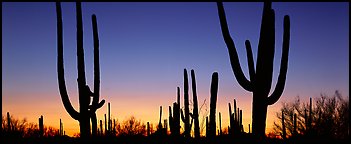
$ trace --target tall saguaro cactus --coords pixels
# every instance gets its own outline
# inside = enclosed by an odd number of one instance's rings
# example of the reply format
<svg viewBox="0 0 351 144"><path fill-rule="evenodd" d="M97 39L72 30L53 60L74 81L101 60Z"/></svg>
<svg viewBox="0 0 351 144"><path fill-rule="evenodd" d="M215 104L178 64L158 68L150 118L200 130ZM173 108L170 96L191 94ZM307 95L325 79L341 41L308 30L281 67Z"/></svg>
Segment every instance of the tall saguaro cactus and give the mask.
<svg viewBox="0 0 351 144"><path fill-rule="evenodd" d="M81 3L76 1L77 37L77 60L78 78L79 106L79 112L74 109L71 103L66 89L64 73L63 56L63 41L62 18L61 5L58 1L56 4L57 22L57 46L58 50L57 65L58 79L59 89L62 101L64 106L66 110L72 118L79 121L80 125L80 135L82 139L89 137L91 132L90 129L90 117L92 121L93 134L96 135L97 129L96 110L102 107L105 101L103 100L99 103L99 87L100 83L99 72L99 42L98 38L96 17L94 14L92 17L93 28L94 44L94 93L91 92L89 88L86 84L85 73L84 55L83 42L83 33L82 18ZM90 106L90 97L93 97L93 101Z"/></svg>
<svg viewBox="0 0 351 144"><path fill-rule="evenodd" d="M184 69L184 119L182 119L184 123L184 130L185 130L184 132L185 138L190 138L190 131L191 129L190 124L189 120L190 122L189 107L189 95L188 91L189 89L188 82L188 78L187 71L188 70Z"/></svg>
<svg viewBox="0 0 351 144"><path fill-rule="evenodd" d="M199 118L198 111L198 103L197 99L196 84L196 80L194 70L191 70L192 87L193 97L193 113L194 125L194 129L195 139L199 139L200 137L200 132L199 121L198 116Z"/></svg>
<svg viewBox="0 0 351 144"><path fill-rule="evenodd" d="M288 65L289 44L290 38L290 22L288 14L284 18L283 47L280 71L274 92L269 96L272 82L273 68L275 44L275 16L274 11L271 7L271 2L264 4L260 36L258 47L257 62L256 69L255 71L251 45L249 40L245 41L248 63L250 81L245 76L241 68L234 42L230 35L227 24L224 8L222 2L217 2L218 10L223 37L228 49L233 72L238 82L244 89L253 93L252 124L252 133L257 136L261 137L265 136L266 119L268 106L276 103L281 96L283 92L285 84Z"/></svg>

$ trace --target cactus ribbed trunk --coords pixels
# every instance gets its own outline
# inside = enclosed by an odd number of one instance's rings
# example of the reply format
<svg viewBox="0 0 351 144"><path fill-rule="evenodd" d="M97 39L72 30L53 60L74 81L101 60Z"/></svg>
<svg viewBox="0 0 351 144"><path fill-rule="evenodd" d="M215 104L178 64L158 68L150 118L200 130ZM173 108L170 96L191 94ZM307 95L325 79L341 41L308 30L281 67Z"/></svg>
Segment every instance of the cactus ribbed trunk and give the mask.
<svg viewBox="0 0 351 144"><path fill-rule="evenodd" d="M217 101L218 83L218 73L216 72L215 71L212 75L211 85L210 94L211 92L210 103L210 112L209 129L209 138L212 139L216 136L216 105Z"/></svg>
<svg viewBox="0 0 351 144"><path fill-rule="evenodd" d="M263 100L261 96L259 95L258 97L256 93L253 93L253 103L252 108L253 106L252 113L252 132L254 135L261 136L265 136L265 132L266 122L267 111L268 105L266 105L263 103L262 102Z"/></svg>
<svg viewBox="0 0 351 144"><path fill-rule="evenodd" d="M271 2L265 2L264 4L261 27L258 49L256 70L255 71L253 56L250 41L246 39L245 43L247 55L249 74L250 79L246 78L241 68L238 56L234 42L230 35L222 2L217 2L218 11L222 33L223 37L228 49L231 64L233 72L239 84L246 90L253 93L252 124L252 133L259 138L265 137L265 133L267 110L268 105L272 105L278 101L282 94L285 86L286 77L288 65L289 44L290 38L290 20L288 15L284 16L283 48L279 76L274 90L270 96L269 95L271 88L273 72L273 68L275 45L275 16L274 11L271 7Z"/></svg>

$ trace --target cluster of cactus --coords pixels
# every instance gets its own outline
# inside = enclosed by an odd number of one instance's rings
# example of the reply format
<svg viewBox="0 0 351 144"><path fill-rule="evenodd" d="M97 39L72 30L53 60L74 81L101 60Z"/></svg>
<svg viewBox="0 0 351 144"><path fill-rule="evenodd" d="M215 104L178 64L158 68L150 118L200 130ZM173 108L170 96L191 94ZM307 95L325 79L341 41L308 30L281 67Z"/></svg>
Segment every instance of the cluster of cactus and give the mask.
<svg viewBox="0 0 351 144"><path fill-rule="evenodd" d="M233 112L235 113L232 113L231 105L232 104L228 103L229 108L229 112L230 124L229 134L234 135L238 135L242 133L243 132L242 117L242 110L240 110L238 106L238 109L236 105L236 101L234 98L234 107Z"/></svg>
<svg viewBox="0 0 351 144"><path fill-rule="evenodd" d="M218 11L221 27L223 37L228 49L232 69L239 84L246 90L253 93L252 122L252 133L259 137L265 137L266 118L268 105L271 105L277 102L281 96L283 92L285 84L288 65L289 44L290 38L290 21L288 15L284 16L283 49L280 70L276 86L272 94L268 96L271 88L273 71L274 54L275 44L275 16L274 11L271 6L271 2L265 2L264 4L260 36L258 45L257 64L255 70L251 45L249 40L245 41L248 63L249 75L250 79L246 78L241 68L234 42L230 35L222 2L217 2Z"/></svg>
<svg viewBox="0 0 351 144"><path fill-rule="evenodd" d="M177 87L177 102L173 103L173 117L172 114L172 110L170 105L169 108L169 121L171 130L171 134L177 137L178 136L180 135L180 115L184 125L184 135L186 139L190 138L190 134L191 128L194 121L194 129L195 139L199 139L200 137L200 132L198 114L198 105L196 87L196 81L195 74L194 70L191 70L192 85L193 99L193 110L192 114L189 110L189 93L188 76L187 71L188 70L184 69L184 114L182 109L180 109L180 89L181 88ZM191 116L191 121L190 119Z"/></svg>
<svg viewBox="0 0 351 144"><path fill-rule="evenodd" d="M79 112L74 109L70 101L66 88L64 73L63 56L63 36L61 4L58 2L56 3L57 23L57 43L58 53L57 66L58 76L59 90L63 104L66 110L73 119L79 121L80 129L80 135L82 139L89 137L91 133L90 126L90 119L92 124L92 135L96 137L97 131L97 125L96 110L102 107L105 101L103 100L99 102L100 77L99 56L99 42L97 26L96 16L92 15L93 34L94 44L94 93L90 91L89 87L86 83L84 58L83 39L82 13L81 6L81 2L76 2L77 36L77 54L78 78L79 106ZM91 96L93 98L91 106L90 104Z"/></svg>
<svg viewBox="0 0 351 144"><path fill-rule="evenodd" d="M115 123L115 119L112 120L111 115L111 111L110 113L111 106L109 102L108 104L107 117L105 113L104 115L104 119L105 119L104 123L105 125L104 129L105 128L104 132L105 136L107 136L114 135L116 132ZM100 120L100 135L104 135L101 133L103 133L102 128L102 120Z"/></svg>
<svg viewBox="0 0 351 144"><path fill-rule="evenodd" d="M168 124L166 119L164 119L164 123L162 125L162 106L160 106L160 111L159 122L157 128L157 133L160 135L167 135L167 131L168 127L167 126Z"/></svg>
<svg viewBox="0 0 351 144"><path fill-rule="evenodd" d="M184 137L185 137L187 141L190 137L190 133L193 123L194 125L194 132L195 140L198 140L200 137L200 132L198 108L198 104L196 88L196 79L194 70L191 70L192 87L193 97L193 110L192 114L189 110L189 93L188 76L187 71L188 70L184 69L184 77L183 75L184 81L184 114L182 109L180 109L180 89L181 88L177 87L177 102L173 103L173 116L172 113L172 108L170 105L169 108L169 123L172 136L176 136L176 137L180 135L180 120L179 116L180 116L184 124ZM218 73L214 72L212 76L211 89L210 119L211 119L209 123L208 118L207 116L206 120L206 134L211 131L208 129L211 129L212 135L215 136L216 134L216 120L215 116L216 110L216 106L218 86Z"/></svg>

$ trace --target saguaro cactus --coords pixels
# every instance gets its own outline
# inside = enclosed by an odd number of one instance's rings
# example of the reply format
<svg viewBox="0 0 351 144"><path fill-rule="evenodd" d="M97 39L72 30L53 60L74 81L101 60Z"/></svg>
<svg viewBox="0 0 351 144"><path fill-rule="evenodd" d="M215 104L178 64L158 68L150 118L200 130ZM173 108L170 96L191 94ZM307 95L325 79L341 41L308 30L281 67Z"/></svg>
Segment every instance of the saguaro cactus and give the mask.
<svg viewBox="0 0 351 144"><path fill-rule="evenodd" d="M60 118L60 124L59 135L62 136L63 136L64 131L63 128L63 124Z"/></svg>
<svg viewBox="0 0 351 144"><path fill-rule="evenodd" d="M7 112L7 131L10 132L11 132L11 118L9 112Z"/></svg>
<svg viewBox="0 0 351 144"><path fill-rule="evenodd" d="M94 44L94 93L91 92L89 88L86 84L85 74L83 40L83 31L82 20L81 3L76 1L77 37L77 60L78 78L79 106L79 112L75 110L71 104L66 88L64 75L63 54L63 38L61 5L58 1L56 4L57 22L57 42L58 52L57 63L58 79L59 89L62 101L64 106L66 110L72 118L79 121L80 125L80 135L83 139L90 136L90 117L92 122L93 135L96 135L97 129L96 110L102 107L105 101L103 100L99 103L99 89L100 85L99 70L99 43L97 30L96 17L94 14L92 17L93 28ZM90 105L90 97L93 97L92 105Z"/></svg>
<svg viewBox="0 0 351 144"><path fill-rule="evenodd" d="M275 16L274 11L271 7L271 2L265 3L264 4L261 28L260 37L258 46L257 63L255 71L250 41L246 40L245 42L247 54L250 81L245 76L241 68L234 42L230 35L227 24L224 8L222 2L217 2L218 10L223 37L228 49L232 69L238 82L244 89L253 93L252 123L252 133L260 137L265 137L265 132L267 111L268 105L271 105L277 102L283 92L285 84L288 65L288 59L290 35L290 22L288 14L284 18L283 46L281 63L279 76L278 77L278 81L272 94L268 96L271 88L273 71L273 67L275 43Z"/></svg>
<svg viewBox="0 0 351 144"><path fill-rule="evenodd" d="M281 118L282 124L282 137L285 141L286 137L286 132L285 123L284 112L282 109L282 120Z"/></svg>
<svg viewBox="0 0 351 144"><path fill-rule="evenodd" d="M170 105L169 108L169 122L171 133L174 137L179 137L180 135L180 108L179 104L180 98L180 89L181 88L177 87L177 102L174 102L173 105L173 117L172 114L172 110Z"/></svg>
<svg viewBox="0 0 351 144"><path fill-rule="evenodd" d="M199 121L198 116L199 118L198 111L198 103L197 99L196 84L196 79L195 75L194 70L191 70L192 87L193 97L193 113L194 125L194 129L195 139L199 139L200 137L200 132Z"/></svg>
<svg viewBox="0 0 351 144"><path fill-rule="evenodd" d="M184 113L185 111L184 115L184 119L182 119L184 123L184 127L185 131L184 132L185 138L190 138L190 127L191 129L190 125L189 108L189 99L188 88L189 90L188 82L188 78L187 71L188 70L184 69Z"/></svg>
<svg viewBox="0 0 351 144"><path fill-rule="evenodd" d="M216 72L215 71L212 75L211 85L210 94L211 94L210 101L210 111L209 128L209 138L212 139L216 136L216 104L217 100L218 84L218 73Z"/></svg>
<svg viewBox="0 0 351 144"><path fill-rule="evenodd" d="M221 117L221 113L219 111L219 135L222 135L222 130Z"/></svg>
<svg viewBox="0 0 351 144"><path fill-rule="evenodd" d="M231 113L231 105L232 104L228 103L229 107L230 125L230 127L229 131L231 135L238 135L243 132L242 117L242 109L241 111L238 107L237 109L236 102L235 98L234 100L234 113Z"/></svg>
<svg viewBox="0 0 351 144"><path fill-rule="evenodd" d="M147 136L150 136L150 125L148 121L147 124Z"/></svg>

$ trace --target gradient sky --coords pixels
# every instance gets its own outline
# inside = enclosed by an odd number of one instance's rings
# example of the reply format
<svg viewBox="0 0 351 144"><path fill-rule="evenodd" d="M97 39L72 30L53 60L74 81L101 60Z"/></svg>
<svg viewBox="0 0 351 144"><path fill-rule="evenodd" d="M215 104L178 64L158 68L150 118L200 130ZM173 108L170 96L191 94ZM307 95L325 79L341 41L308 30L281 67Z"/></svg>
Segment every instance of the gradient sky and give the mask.
<svg viewBox="0 0 351 144"><path fill-rule="evenodd" d="M212 73L216 70L219 74L219 89L217 103L217 112L222 112L222 124L225 128L228 124L228 102L233 103L233 99L237 99L237 104L243 111L243 123L245 131L248 131L248 125L251 121L252 94L246 91L239 85L234 76L230 65L228 52L221 33L216 3L212 2L192 3L169 2L165 3L150 2L146 3L96 3L82 3L86 76L88 85L93 89L93 52L91 14L97 14L100 43L101 98L111 103L112 117L122 121L132 115L146 123L148 121L156 125L159 118L159 106L163 106L163 119L168 118L168 108L176 99L176 87L180 86L183 93L183 69L187 68L190 79L190 70L194 69L196 74L199 106L206 100L207 112L205 107L200 113L200 117L209 113L209 91ZM18 3L2 2L2 115L8 112L21 119L26 117L28 121L38 123L39 115L44 115L44 124L59 128L59 118L63 119L66 134L72 135L79 131L78 121L73 120L64 109L58 89L56 66L57 49L56 18L55 3ZM283 102L289 102L299 95L302 101L306 101L310 97L317 97L322 93L331 95L338 89L344 97L349 97L349 3L344 2L332 3L272 3L276 16L276 43L272 89L274 89L280 66L283 22L283 15L290 15L291 27L289 62L287 77L284 93L277 103L268 107L267 132L272 127L272 123L275 119L275 114ZM255 62L257 57L257 47L259 36L263 3L239 3L225 2L224 6L230 31L236 45L243 71L248 76L247 62L244 41L249 38L252 46ZM71 102L78 110L76 55L76 38L75 3L62 3L64 40L65 79ZM102 120L107 108L107 103L97 111L98 118Z"/></svg>

